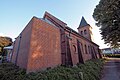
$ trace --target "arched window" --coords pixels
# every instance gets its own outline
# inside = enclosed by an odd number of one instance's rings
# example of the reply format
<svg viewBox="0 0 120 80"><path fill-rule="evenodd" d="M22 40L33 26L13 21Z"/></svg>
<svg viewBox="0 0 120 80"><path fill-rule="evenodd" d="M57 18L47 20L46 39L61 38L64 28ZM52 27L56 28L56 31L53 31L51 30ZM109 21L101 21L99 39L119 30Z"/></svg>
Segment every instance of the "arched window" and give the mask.
<svg viewBox="0 0 120 80"><path fill-rule="evenodd" d="M73 47L74 52L76 52L76 46L74 44Z"/></svg>
<svg viewBox="0 0 120 80"><path fill-rule="evenodd" d="M87 52L87 48L85 44L85 53L88 54Z"/></svg>
<svg viewBox="0 0 120 80"><path fill-rule="evenodd" d="M91 54L90 47L89 45L88 48L89 54Z"/></svg>
<svg viewBox="0 0 120 80"><path fill-rule="evenodd" d="M83 35L83 31L81 31L81 35Z"/></svg>
<svg viewBox="0 0 120 80"><path fill-rule="evenodd" d="M84 30L84 34L87 34L87 30Z"/></svg>
<svg viewBox="0 0 120 80"><path fill-rule="evenodd" d="M81 42L81 46L82 52L84 54L83 44Z"/></svg>

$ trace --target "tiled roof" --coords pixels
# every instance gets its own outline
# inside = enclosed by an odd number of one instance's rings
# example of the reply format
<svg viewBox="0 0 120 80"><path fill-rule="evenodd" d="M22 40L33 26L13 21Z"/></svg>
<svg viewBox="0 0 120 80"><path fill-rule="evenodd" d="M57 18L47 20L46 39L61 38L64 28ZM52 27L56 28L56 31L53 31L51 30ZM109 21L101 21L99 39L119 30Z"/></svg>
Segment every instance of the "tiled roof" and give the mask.
<svg viewBox="0 0 120 80"><path fill-rule="evenodd" d="M54 16L47 12L46 11L43 17L44 20L45 18L52 22L54 25L54 22L62 26L62 28L72 30L72 32L78 35L84 39L98 46L98 45L84 37L79 34L79 33L67 26L68 25ZM85 17L82 17L80 26L85 26L89 25L84 18Z"/></svg>
<svg viewBox="0 0 120 80"><path fill-rule="evenodd" d="M86 21L84 17L82 17L80 24L78 28L87 26L88 25L89 25Z"/></svg>

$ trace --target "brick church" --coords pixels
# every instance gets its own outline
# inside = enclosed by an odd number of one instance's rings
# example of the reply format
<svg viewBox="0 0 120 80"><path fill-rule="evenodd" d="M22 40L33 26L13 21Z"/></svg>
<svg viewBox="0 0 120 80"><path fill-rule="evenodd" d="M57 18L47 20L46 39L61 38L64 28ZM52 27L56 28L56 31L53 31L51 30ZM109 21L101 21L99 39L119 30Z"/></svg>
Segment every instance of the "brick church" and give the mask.
<svg viewBox="0 0 120 80"><path fill-rule="evenodd" d="M83 16L80 23L80 24L77 29L78 29L78 32L77 32L69 27L68 27L66 23L60 20L49 13L47 12L46 11L43 17L44 18L41 18L33 17L24 29L16 39L13 45L13 49L11 57L11 62L21 67L21 68L25 68L27 71L28 72L33 72L37 71L51 67L52 68L61 65L69 66L73 66L77 64L78 63L84 63L85 61L90 59L101 58L101 55L99 51L99 46L93 42L92 33L91 29L93 28L88 24L84 18Z"/></svg>

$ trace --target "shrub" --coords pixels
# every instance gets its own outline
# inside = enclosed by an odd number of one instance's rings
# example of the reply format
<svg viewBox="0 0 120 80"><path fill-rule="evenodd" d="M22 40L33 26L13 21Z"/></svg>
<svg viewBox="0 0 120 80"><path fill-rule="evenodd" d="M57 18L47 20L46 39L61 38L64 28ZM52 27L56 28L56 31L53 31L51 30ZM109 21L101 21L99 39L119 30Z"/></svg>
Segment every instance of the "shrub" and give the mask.
<svg viewBox="0 0 120 80"><path fill-rule="evenodd" d="M68 67L60 66L53 69L49 69L45 71L42 71L34 73L33 72L28 74L26 74L24 69L20 69L19 67L14 65L15 64L9 63L4 63L0 65L0 80L82 80L82 74L84 79L85 80L99 80L100 78L100 74L103 64L104 61L101 59L93 59L95 60L90 60L85 62L85 64L79 64L75 67Z"/></svg>
<svg viewBox="0 0 120 80"><path fill-rule="evenodd" d="M15 64L9 63L3 63L1 64L0 65L0 80L22 80L23 79L25 74L26 74L25 70L21 69L17 66L13 65Z"/></svg>
<svg viewBox="0 0 120 80"><path fill-rule="evenodd" d="M105 57L109 57L120 58L120 54L105 54Z"/></svg>

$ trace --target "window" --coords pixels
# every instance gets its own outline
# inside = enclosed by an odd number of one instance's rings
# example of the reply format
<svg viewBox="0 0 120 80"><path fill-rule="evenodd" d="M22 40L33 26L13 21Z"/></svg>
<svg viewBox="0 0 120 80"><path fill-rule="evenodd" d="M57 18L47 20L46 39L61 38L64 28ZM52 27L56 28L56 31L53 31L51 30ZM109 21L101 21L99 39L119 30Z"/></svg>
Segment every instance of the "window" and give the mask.
<svg viewBox="0 0 120 80"><path fill-rule="evenodd" d="M84 30L84 34L87 34L87 32L88 31Z"/></svg>
<svg viewBox="0 0 120 80"><path fill-rule="evenodd" d="M74 52L76 52L76 46L74 44L73 47Z"/></svg>
<svg viewBox="0 0 120 80"><path fill-rule="evenodd" d="M90 47L91 46L88 46L89 54L91 54Z"/></svg>
<svg viewBox="0 0 120 80"><path fill-rule="evenodd" d="M87 48L85 44L85 53L88 54L87 52Z"/></svg>
<svg viewBox="0 0 120 80"><path fill-rule="evenodd" d="M84 53L83 44L81 42L81 48L84 55Z"/></svg>
<svg viewBox="0 0 120 80"><path fill-rule="evenodd" d="M81 35L83 35L83 31L81 31Z"/></svg>

